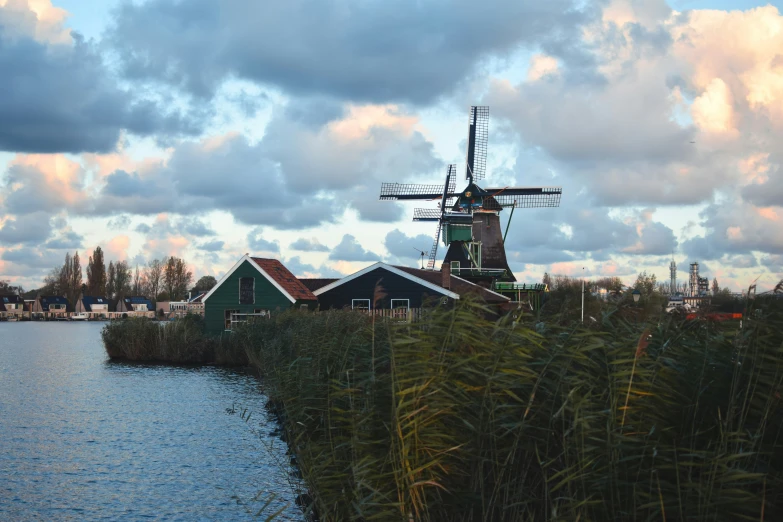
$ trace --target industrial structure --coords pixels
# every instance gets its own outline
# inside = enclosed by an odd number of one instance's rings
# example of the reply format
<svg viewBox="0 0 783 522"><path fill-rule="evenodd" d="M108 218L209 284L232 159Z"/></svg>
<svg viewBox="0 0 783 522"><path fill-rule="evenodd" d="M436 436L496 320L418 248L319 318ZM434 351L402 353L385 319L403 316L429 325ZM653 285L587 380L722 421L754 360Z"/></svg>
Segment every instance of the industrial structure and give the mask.
<svg viewBox="0 0 783 522"><path fill-rule="evenodd" d="M382 183L380 200L439 200L439 208L416 208L412 220L438 222L427 265L427 270L434 270L441 239L448 248L441 267L447 265L451 273L473 283L509 296L514 300L520 299L522 293L539 292L544 287L518 284L508 265L504 244L515 208L559 207L562 192L560 187L501 187L483 188L476 183L486 176L489 109L485 106L471 106L469 116L465 177L468 183L460 192L456 192L456 164L448 165L444 185L431 185ZM500 212L506 208L512 209L504 233L500 220Z"/></svg>
<svg viewBox="0 0 783 522"><path fill-rule="evenodd" d="M699 270L699 262L690 263L689 292L689 297L700 297L708 295L709 291L709 280L705 277L700 277Z"/></svg>

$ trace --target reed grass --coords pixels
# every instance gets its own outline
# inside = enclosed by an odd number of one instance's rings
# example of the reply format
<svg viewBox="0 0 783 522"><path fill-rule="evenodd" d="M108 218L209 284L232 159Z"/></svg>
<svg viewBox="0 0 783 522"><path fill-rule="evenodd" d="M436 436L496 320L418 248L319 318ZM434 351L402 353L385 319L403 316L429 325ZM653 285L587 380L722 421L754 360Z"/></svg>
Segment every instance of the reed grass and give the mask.
<svg viewBox="0 0 783 522"><path fill-rule="evenodd" d="M218 338L205 336L203 320L200 316L190 314L179 320L162 323L142 318L132 318L111 321L102 329L102 338L109 358L133 361L201 364L206 363L213 363L231 366L244 366L249 364L245 349L230 336Z"/></svg>
<svg viewBox="0 0 783 522"><path fill-rule="evenodd" d="M552 323L534 330L524 319L489 321L478 303L464 302L452 309L438 308L414 325L376 321L352 312L291 312L237 330L234 339L247 348L251 362L261 369L266 390L280 417L320 521L365 520L469 521L570 520L779 520L783 514L783 467L781 389L783 382L783 313L767 309L733 333L718 325L664 317L652 324L633 324L609 309L589 329Z"/></svg>

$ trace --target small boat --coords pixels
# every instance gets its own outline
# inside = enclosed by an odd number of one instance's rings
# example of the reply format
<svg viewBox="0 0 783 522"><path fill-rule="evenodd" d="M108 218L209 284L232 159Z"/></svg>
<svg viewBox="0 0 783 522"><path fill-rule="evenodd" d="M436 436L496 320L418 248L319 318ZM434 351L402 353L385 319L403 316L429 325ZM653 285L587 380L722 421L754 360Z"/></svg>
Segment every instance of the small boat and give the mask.
<svg viewBox="0 0 783 522"><path fill-rule="evenodd" d="M88 314L84 313L74 313L71 317L72 322L73 321L85 321L89 318Z"/></svg>

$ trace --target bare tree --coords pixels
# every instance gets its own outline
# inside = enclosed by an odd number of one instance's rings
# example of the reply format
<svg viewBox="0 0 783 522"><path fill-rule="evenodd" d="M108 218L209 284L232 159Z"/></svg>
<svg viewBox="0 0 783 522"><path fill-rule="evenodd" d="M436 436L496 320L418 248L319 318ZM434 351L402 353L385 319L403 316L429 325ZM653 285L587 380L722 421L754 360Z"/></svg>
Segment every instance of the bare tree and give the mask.
<svg viewBox="0 0 783 522"><path fill-rule="evenodd" d="M193 277L192 272L188 270L185 262L182 258L177 258L175 268L175 291L177 298L181 300L185 298L187 293L188 288L192 282Z"/></svg>
<svg viewBox="0 0 783 522"><path fill-rule="evenodd" d="M20 285L12 285L10 280L0 280L0 293L12 294L16 295L20 295L24 293L24 288Z"/></svg>
<svg viewBox="0 0 783 522"><path fill-rule="evenodd" d="M141 288L141 284L142 280L138 265L135 266L135 270L133 278L133 294L137 296L142 295Z"/></svg>
<svg viewBox="0 0 783 522"><path fill-rule="evenodd" d="M163 278L164 264L161 260L153 259L148 264L144 273L145 275L146 283L149 289L151 299L156 300L161 289L161 285Z"/></svg>
<svg viewBox="0 0 783 522"><path fill-rule="evenodd" d="M164 288L171 301L176 301L175 293L176 281L176 267L177 265L175 257L171 256L165 263L164 269L163 280Z"/></svg>
<svg viewBox="0 0 783 522"><path fill-rule="evenodd" d="M603 277L597 279L593 281L593 285L598 288L604 289L610 292L619 292L622 290L623 286L622 280L618 277Z"/></svg>

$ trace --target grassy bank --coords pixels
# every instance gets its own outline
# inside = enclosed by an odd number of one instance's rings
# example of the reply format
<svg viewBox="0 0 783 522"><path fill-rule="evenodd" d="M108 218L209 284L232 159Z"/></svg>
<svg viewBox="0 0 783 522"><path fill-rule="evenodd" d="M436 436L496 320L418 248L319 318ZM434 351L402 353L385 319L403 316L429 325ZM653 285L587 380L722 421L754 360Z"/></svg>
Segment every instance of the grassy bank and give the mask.
<svg viewBox="0 0 783 522"><path fill-rule="evenodd" d="M114 359L149 362L163 362L193 364L212 363L235 366L243 366L249 363L244 347L239 344L230 336L219 338L208 337L204 333L203 319L196 315L188 315L179 320L162 323L145 319L128 319L111 321L102 329L102 337L108 356Z"/></svg>
<svg viewBox="0 0 783 522"><path fill-rule="evenodd" d="M111 322L102 333L111 357L178 362L252 363L260 369L272 409L278 414L321 521L364 520L664 520L778 520L783 514L783 404L783 313L758 302L743 328L663 316L648 325L627 310L602 309L586 329L546 318L491 321L481 319L479 304L463 302L454 309L438 309L418 324L393 324L350 312L289 312L246 326L219 342L205 337L198 317L166 324L132 320Z"/></svg>
<svg viewBox="0 0 783 522"><path fill-rule="evenodd" d="M475 304L465 303L453 310L440 309L419 325L391 325L348 312L309 313L291 312L241 330L236 335L263 373L267 392L281 414L289 439L321 520L649 520L776 520L782 515L783 475L781 388L783 376L783 319L780 312L769 312L731 336L716 325L665 318L656 326L632 325L608 312L588 330L538 325L537 332L523 325L479 320Z"/></svg>

